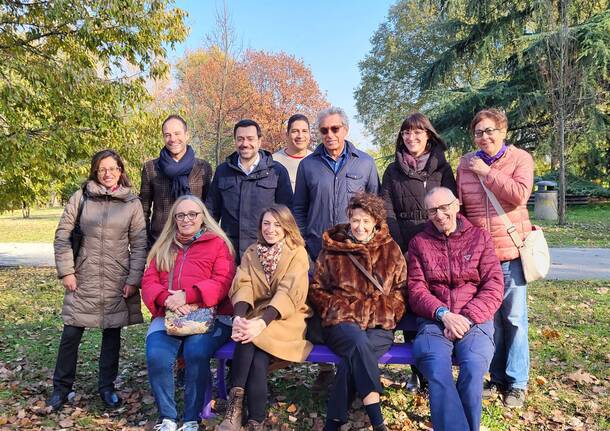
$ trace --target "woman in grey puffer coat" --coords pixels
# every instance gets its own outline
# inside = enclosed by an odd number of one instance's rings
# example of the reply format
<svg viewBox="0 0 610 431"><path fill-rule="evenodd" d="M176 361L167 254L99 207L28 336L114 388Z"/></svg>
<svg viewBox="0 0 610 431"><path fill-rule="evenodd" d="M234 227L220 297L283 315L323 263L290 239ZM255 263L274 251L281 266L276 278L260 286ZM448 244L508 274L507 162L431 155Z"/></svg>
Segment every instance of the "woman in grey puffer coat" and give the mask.
<svg viewBox="0 0 610 431"><path fill-rule="evenodd" d="M140 200L130 192L130 183L120 156L112 150L103 150L93 156L88 180L70 199L65 208L56 231L54 244L57 273L66 290L62 312L64 324L53 380L53 393L47 404L56 411L66 402L75 378L78 350L84 328L102 328L103 334L99 365L98 387L101 398L108 407L118 407L122 401L114 391L114 381L117 377L120 346L121 327L143 322L140 304L139 287L145 264L147 241L145 223ZM75 260L70 237L75 226L80 204L82 208L80 222L83 238Z"/></svg>

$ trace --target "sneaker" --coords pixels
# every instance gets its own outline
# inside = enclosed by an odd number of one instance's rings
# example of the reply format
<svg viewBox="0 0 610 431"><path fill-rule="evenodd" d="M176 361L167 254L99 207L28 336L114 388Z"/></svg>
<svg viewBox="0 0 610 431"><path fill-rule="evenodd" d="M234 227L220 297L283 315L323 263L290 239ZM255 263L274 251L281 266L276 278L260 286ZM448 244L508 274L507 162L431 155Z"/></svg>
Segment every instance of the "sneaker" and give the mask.
<svg viewBox="0 0 610 431"><path fill-rule="evenodd" d="M501 384L491 381L486 381L483 386L483 390L482 395L483 399L495 398L499 396L504 392L504 388Z"/></svg>
<svg viewBox="0 0 610 431"><path fill-rule="evenodd" d="M153 427L153 431L177 431L177 423L170 419L163 419L162 423L158 424Z"/></svg>
<svg viewBox="0 0 610 431"><path fill-rule="evenodd" d="M506 407L513 408L521 408L524 406L525 398L525 390L517 388L511 388L506 394L504 398L504 403Z"/></svg>
<svg viewBox="0 0 610 431"><path fill-rule="evenodd" d="M181 427L176 431L199 431L199 425L197 421L188 421L183 423L182 427Z"/></svg>
<svg viewBox="0 0 610 431"><path fill-rule="evenodd" d="M421 387L420 382L419 376L414 372L412 372L411 376L407 382L406 387L407 392L411 393L415 393L419 391Z"/></svg>

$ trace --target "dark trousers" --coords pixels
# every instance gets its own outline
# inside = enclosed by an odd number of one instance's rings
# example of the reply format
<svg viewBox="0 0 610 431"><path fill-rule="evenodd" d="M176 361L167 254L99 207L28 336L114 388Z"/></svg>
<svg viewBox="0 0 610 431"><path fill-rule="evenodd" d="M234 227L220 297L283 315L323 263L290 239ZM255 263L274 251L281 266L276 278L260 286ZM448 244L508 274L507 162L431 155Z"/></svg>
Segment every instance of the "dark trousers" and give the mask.
<svg viewBox="0 0 610 431"><path fill-rule="evenodd" d="M371 329L363 330L357 325L353 323L341 323L323 329L326 343L331 350L341 358L336 371L334 384L328 400L327 411L327 419L336 420L342 423L347 423L350 400L354 390L360 398L366 397L369 393L374 392L382 393L383 389L380 382L380 373L378 363L379 358L390 349L393 342L394 336L392 331L381 329Z"/></svg>
<svg viewBox="0 0 610 431"><path fill-rule="evenodd" d="M248 419L253 419L261 423L266 418L266 405L268 393L267 371L270 360L270 355L257 347L252 343L237 343L233 357L232 380L233 387L245 388L248 411Z"/></svg>
<svg viewBox="0 0 610 431"><path fill-rule="evenodd" d="M53 384L54 390L66 394L71 391L75 379L78 355L78 350L84 329L83 327L64 325L58 352L57 360L53 378ZM121 340L120 336L121 328L107 328L103 330L101 350L99 359L98 388L100 392L108 390L114 390L114 382L118 373L119 356Z"/></svg>
<svg viewBox="0 0 610 431"><path fill-rule="evenodd" d="M479 431L482 410L482 392L484 375L487 371L494 352L493 335L493 322L489 321L475 325L459 340L451 341L444 336L442 324L434 321L418 318L418 333L413 346L413 352L417 365L428 381L431 416L434 430L441 431ZM455 357L459 370L458 382L454 382L452 371L452 354Z"/></svg>

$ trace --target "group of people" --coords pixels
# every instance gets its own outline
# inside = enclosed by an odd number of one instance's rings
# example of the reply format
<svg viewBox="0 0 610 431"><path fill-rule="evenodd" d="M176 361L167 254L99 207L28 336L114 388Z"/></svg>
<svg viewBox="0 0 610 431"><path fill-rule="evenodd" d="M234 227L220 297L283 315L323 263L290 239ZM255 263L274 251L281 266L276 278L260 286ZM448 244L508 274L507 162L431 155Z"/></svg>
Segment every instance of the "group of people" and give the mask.
<svg viewBox="0 0 610 431"><path fill-rule="evenodd" d="M333 107L320 112L316 123L321 142L312 153L309 118L296 113L287 121L287 146L273 155L262 149L262 130L254 120L240 120L233 129L235 151L213 173L210 164L194 156L185 119L173 114L161 124L165 144L158 158L144 163L139 200L132 192L121 156L111 150L99 151L92 159L89 178L67 203L55 235L56 270L66 290L62 315L64 323L48 405L57 411L67 401L75 379L78 347L84 328L103 328L98 387L102 401L109 407L118 407L122 400L113 387L118 371L121 327L142 322L139 294L152 316L146 339L148 378L160 417L156 431L197 430L205 387L210 378L210 357L229 340L236 341L227 409L218 431L266 430L267 370L274 361L303 362L315 343L323 342L342 359L336 367L322 365L319 377L331 375L325 429L336 430L348 421L348 409L355 396L360 398L375 431L386 430L380 404L381 387L378 360L391 347L398 322L409 312L417 315L412 386L428 384L433 427L438 430L479 430L483 396L500 391L507 406L523 406L529 370L526 286L517 248L485 193L494 193L522 239L531 231L526 205L534 181L532 156L506 142L507 116L492 108L476 113L470 127L477 151L462 156L455 176L445 157L446 145L425 116L416 112L405 119L398 132L394 162L389 165L380 184L374 160L346 139L350 125L342 109ZM216 307L214 326L207 333L183 336L168 335L165 323L166 311L184 315L199 307ZM175 398L175 367L178 356L184 361L184 413L179 415ZM457 383L452 377L452 362L460 368ZM83 233L79 247L73 240L75 229ZM491 381L482 381L489 370Z"/></svg>

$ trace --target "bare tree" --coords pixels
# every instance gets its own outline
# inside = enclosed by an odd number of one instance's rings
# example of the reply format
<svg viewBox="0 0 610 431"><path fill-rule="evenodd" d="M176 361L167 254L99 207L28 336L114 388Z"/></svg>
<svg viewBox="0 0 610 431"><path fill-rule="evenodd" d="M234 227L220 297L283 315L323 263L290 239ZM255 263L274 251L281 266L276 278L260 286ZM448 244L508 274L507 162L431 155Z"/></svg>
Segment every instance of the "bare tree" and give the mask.
<svg viewBox="0 0 610 431"><path fill-rule="evenodd" d="M570 31L567 18L567 11L571 0L560 0L554 5L552 0L548 0L548 25L549 31L544 44L544 61L540 61L540 69L550 106L552 110L551 114L555 127L555 140L557 156L559 161L559 189L558 224L566 224L566 142L567 134L573 127L571 120L587 99L577 56L576 42Z"/></svg>

